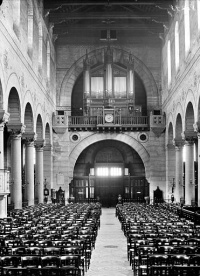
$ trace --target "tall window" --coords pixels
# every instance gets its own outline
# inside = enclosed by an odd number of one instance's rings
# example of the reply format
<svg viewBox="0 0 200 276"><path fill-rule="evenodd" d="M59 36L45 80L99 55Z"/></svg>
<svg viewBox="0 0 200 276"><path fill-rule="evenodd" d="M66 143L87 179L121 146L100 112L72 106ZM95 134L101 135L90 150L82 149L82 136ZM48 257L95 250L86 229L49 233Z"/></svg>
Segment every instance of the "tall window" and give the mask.
<svg viewBox="0 0 200 276"><path fill-rule="evenodd" d="M179 27L178 20L175 25L175 63L176 71L178 70L179 66Z"/></svg>
<svg viewBox="0 0 200 276"><path fill-rule="evenodd" d="M28 53L30 57L32 57L33 41L33 8L32 1L30 0L28 2Z"/></svg>
<svg viewBox="0 0 200 276"><path fill-rule="evenodd" d="M198 26L198 30L200 30L200 0L197 0L197 14Z"/></svg>
<svg viewBox="0 0 200 276"><path fill-rule="evenodd" d="M13 29L18 37L19 37L20 23L21 12L20 9L21 8L20 5L20 0L14 0L16 1L12 1L13 8L12 12L13 18Z"/></svg>
<svg viewBox="0 0 200 276"><path fill-rule="evenodd" d="M190 13L189 6L189 0L185 0L184 15L185 37L185 55L187 55L189 51L190 47L190 22L189 11Z"/></svg>
<svg viewBox="0 0 200 276"><path fill-rule="evenodd" d="M50 45L48 40L47 43L47 79L50 80Z"/></svg>
<svg viewBox="0 0 200 276"><path fill-rule="evenodd" d="M168 41L167 55L168 65L168 86L170 86L171 82L171 44L169 39Z"/></svg>
<svg viewBox="0 0 200 276"><path fill-rule="evenodd" d="M43 37L42 24L43 23L39 22L39 66L40 74L42 69L43 51Z"/></svg>

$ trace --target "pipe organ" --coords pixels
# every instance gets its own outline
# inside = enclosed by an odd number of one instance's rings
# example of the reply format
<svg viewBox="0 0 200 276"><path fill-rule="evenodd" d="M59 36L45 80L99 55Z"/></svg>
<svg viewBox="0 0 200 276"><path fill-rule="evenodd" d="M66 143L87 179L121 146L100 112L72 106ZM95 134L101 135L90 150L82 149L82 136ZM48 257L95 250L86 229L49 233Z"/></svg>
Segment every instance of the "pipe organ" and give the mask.
<svg viewBox="0 0 200 276"><path fill-rule="evenodd" d="M113 116L120 112L121 117L136 116L142 116L142 110L141 106L135 105L135 88L134 65L134 60L130 54L127 64L117 62L113 62L113 50L108 46L104 53L103 62L91 66L87 52L85 57L83 67L84 68L83 77L84 104L83 113L84 116L97 116L101 114L104 115L104 111L107 110L109 114L113 114Z"/></svg>

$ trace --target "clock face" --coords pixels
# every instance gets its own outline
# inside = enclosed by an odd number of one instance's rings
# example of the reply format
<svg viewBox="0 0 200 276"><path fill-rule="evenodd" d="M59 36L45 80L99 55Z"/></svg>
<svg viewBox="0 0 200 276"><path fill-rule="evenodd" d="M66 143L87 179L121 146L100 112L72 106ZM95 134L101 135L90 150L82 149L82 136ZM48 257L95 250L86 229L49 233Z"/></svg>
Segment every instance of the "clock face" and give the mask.
<svg viewBox="0 0 200 276"><path fill-rule="evenodd" d="M106 114L105 117L105 121L111 123L109 122L113 122L113 114Z"/></svg>

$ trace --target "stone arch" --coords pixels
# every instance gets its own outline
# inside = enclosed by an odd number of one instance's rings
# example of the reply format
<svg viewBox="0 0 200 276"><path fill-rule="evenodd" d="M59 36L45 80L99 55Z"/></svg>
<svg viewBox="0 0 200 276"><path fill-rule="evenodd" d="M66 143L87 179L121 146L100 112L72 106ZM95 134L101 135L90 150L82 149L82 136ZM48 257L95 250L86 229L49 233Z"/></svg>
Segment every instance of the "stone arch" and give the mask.
<svg viewBox="0 0 200 276"><path fill-rule="evenodd" d="M176 117L175 127L175 131L174 135L176 139L180 140L182 139L183 125L183 119L180 113L178 113Z"/></svg>
<svg viewBox="0 0 200 276"><path fill-rule="evenodd" d="M189 102L190 104L190 101L193 107L194 113L194 117L195 115L195 111L197 104L198 101L195 98L194 92L190 89L187 91L187 93L185 101L185 107L184 105L185 109L184 108L185 112L185 116L184 120L186 117L186 113ZM196 117L195 119L197 119Z"/></svg>
<svg viewBox="0 0 200 276"><path fill-rule="evenodd" d="M21 95L21 90L19 81L17 75L14 73L10 75L7 82L5 94L4 99L8 99L9 97L10 92L12 88L15 88L18 94L20 104L22 102ZM6 111L8 108L8 100L7 100L4 107Z"/></svg>
<svg viewBox="0 0 200 276"><path fill-rule="evenodd" d="M171 112L168 117L168 119L166 123L166 131L167 129L166 134L166 144L168 144L169 138L169 129L171 124L173 130L173 116Z"/></svg>
<svg viewBox="0 0 200 276"><path fill-rule="evenodd" d="M140 157L144 164L146 177L147 179L150 178L150 161L149 163L150 158L149 154L145 148L135 139L125 134L122 134L114 135L110 133L105 134L107 135L103 134L99 135L100 134L95 134L84 139L72 150L69 157L70 159L70 168L69 173L70 173L69 177L73 177L73 172L75 164L81 152L86 148L92 144L103 140L115 140L128 145L136 151Z"/></svg>
<svg viewBox="0 0 200 276"><path fill-rule="evenodd" d="M30 103L27 103L26 106L24 116L24 123L26 127L26 132L28 132L32 133L34 130L34 120L32 108Z"/></svg>
<svg viewBox="0 0 200 276"><path fill-rule="evenodd" d="M21 123L21 106L18 92L16 88L14 87L12 87L9 94L8 101L8 111L10 114L10 122Z"/></svg>
<svg viewBox="0 0 200 276"><path fill-rule="evenodd" d="M68 71L65 76L63 80L61 85L60 92L57 97L57 106L71 106L71 96L74 84L76 80L80 74L83 70L83 60L87 57L84 55L75 62ZM141 79L143 83L146 90L147 96L147 106L150 106L149 100L152 99L157 102L152 104L157 106L160 104L159 101L158 89L156 83L152 74L142 61L137 58L137 57L132 55L134 62L134 69ZM113 48L115 55L115 59L120 61L122 55L124 59L128 61L130 54L126 51L121 49ZM88 55L89 59L98 62L98 55L102 58L105 47L100 49L91 51Z"/></svg>
<svg viewBox="0 0 200 276"><path fill-rule="evenodd" d="M45 143L48 145L52 144L51 143L51 134L50 127L49 123L46 123L45 128Z"/></svg>
<svg viewBox="0 0 200 276"><path fill-rule="evenodd" d="M185 125L184 127L186 136L192 136L192 135L194 132L194 125L195 121L194 114L194 107L192 103L193 102L188 102L185 112Z"/></svg>
<svg viewBox="0 0 200 276"><path fill-rule="evenodd" d="M36 128L37 140L42 140L43 138L43 125L42 118L40 114L38 114L36 122Z"/></svg>

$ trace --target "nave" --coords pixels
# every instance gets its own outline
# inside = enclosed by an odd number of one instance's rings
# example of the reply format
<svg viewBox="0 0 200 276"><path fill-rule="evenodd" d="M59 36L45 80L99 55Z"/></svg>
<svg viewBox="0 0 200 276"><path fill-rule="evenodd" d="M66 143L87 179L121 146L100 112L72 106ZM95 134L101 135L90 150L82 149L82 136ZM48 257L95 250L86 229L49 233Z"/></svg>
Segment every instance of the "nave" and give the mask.
<svg viewBox="0 0 200 276"><path fill-rule="evenodd" d="M102 208L100 203L75 203L64 206L54 204L40 204L10 211L9 216L0 220L0 275L17 276L113 276L184 276L191 275L200 276L200 224L184 216L184 209L181 216L178 211L179 205L162 203L151 205L152 204L131 203L117 204L115 208Z"/></svg>

